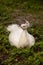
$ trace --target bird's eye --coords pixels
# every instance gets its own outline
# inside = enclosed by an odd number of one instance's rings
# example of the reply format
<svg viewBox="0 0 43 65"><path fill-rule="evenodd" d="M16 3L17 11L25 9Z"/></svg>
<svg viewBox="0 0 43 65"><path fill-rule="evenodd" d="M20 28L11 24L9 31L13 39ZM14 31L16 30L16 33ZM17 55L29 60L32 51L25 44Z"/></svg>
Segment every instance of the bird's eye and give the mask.
<svg viewBox="0 0 43 65"><path fill-rule="evenodd" d="M24 25L23 27L25 27Z"/></svg>

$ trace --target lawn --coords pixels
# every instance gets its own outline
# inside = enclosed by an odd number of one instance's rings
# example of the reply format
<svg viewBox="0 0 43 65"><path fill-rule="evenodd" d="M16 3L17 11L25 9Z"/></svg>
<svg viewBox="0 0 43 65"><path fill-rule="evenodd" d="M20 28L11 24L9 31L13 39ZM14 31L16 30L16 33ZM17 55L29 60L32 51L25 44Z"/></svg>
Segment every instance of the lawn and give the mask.
<svg viewBox="0 0 43 65"><path fill-rule="evenodd" d="M23 1L19 0L0 0L0 65L43 65L43 1L42 1L38 0L40 1L33 0L27 1L29 0L21 0ZM36 42L34 46L30 48L29 47L17 49L16 47L12 47L9 43L8 38L9 33L6 29L7 25L12 24L10 23L15 23L20 24L20 22L18 21L24 22L22 20L24 19L22 18L26 18L29 22L30 20L30 22L32 26L32 27L27 29L27 31L31 34L36 38Z"/></svg>

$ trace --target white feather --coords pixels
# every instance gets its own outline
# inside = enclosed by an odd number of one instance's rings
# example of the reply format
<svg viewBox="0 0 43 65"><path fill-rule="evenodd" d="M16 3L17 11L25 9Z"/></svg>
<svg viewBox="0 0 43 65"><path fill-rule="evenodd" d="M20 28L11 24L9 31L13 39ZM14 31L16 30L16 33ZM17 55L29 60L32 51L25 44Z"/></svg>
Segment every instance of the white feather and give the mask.
<svg viewBox="0 0 43 65"><path fill-rule="evenodd" d="M12 46L16 46L17 48L21 48L19 47L23 48L27 46L31 47L32 46L34 45L35 41L34 37L30 34L26 31L28 30L24 30L16 24L11 24L13 25L9 25L7 28L8 31L10 31L9 37L9 41Z"/></svg>

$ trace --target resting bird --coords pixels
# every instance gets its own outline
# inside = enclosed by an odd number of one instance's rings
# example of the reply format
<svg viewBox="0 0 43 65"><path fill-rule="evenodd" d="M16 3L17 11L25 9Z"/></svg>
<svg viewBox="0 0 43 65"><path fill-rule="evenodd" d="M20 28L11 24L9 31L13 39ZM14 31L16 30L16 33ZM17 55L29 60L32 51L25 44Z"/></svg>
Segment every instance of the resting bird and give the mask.
<svg viewBox="0 0 43 65"><path fill-rule="evenodd" d="M27 27L30 27L30 24L27 20L25 24L21 24L21 26L20 26L16 24L12 24L7 27L7 30L10 31L9 37L9 41L11 45L16 47L19 48L23 48L29 46L27 47L32 47L34 45L35 41L34 37L30 34L27 32Z"/></svg>

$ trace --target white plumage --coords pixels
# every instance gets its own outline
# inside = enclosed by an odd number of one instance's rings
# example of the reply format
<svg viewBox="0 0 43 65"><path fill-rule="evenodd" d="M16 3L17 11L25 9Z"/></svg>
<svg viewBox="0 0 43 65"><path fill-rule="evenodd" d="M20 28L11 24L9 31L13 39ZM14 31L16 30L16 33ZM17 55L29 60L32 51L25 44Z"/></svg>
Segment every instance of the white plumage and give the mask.
<svg viewBox="0 0 43 65"><path fill-rule="evenodd" d="M23 48L27 46L32 47L34 45L35 41L34 37L31 34L28 33L27 30L23 30L24 28L27 28L26 26L27 26L27 23L21 25L21 27L16 24L9 25L7 28L8 31L10 31L10 34L9 34L9 41L11 45L17 47L17 48ZM23 27L24 26L24 27ZM29 26L28 27L29 27ZM21 28L22 27L22 28Z"/></svg>

